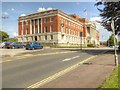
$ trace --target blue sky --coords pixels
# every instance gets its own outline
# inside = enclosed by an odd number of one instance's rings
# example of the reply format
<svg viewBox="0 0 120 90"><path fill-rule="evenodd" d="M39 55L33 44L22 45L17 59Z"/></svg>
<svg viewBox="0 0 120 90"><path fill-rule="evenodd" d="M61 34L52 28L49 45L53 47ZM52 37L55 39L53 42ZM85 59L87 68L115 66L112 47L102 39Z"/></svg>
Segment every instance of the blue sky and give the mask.
<svg viewBox="0 0 120 90"><path fill-rule="evenodd" d="M22 14L28 14L37 12L38 8L46 8L44 9L51 8L58 9L68 14L77 14L82 17L86 17L90 20L96 23L95 20L101 20L101 18L99 16L99 12L95 6L93 5L96 3L92 2L2 2L2 15L10 17L7 19L3 19L2 22L2 30L7 31L11 38L12 37L19 31L17 31L18 29L18 21L17 21L19 16ZM109 33L100 26L101 25L97 23L97 28L100 33L100 40L107 40L110 34L111 33ZM87 17L85 14L83 11L84 11L85 8L87 11Z"/></svg>

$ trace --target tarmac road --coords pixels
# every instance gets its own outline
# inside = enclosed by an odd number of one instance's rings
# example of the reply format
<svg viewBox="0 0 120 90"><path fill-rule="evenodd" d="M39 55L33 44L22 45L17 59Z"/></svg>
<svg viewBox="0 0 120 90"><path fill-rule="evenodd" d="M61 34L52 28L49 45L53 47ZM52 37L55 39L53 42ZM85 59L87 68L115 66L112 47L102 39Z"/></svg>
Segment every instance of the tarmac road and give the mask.
<svg viewBox="0 0 120 90"><path fill-rule="evenodd" d="M2 87L5 88L24 88L28 87L28 86L33 84L50 76L75 64L90 57L101 53L102 52L107 51L105 50L96 50L80 51L79 50L77 51L71 50L73 51L68 50L71 52L65 53L61 53L39 56L34 56L21 59L20 58L13 61L7 62L2 63ZM38 54L37 52L36 54Z"/></svg>

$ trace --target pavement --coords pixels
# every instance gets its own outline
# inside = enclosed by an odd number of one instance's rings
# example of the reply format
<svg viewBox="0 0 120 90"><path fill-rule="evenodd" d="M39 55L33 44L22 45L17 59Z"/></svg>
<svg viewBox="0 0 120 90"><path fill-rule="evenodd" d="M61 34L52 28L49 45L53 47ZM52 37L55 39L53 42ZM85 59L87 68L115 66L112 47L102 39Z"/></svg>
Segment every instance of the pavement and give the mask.
<svg viewBox="0 0 120 90"><path fill-rule="evenodd" d="M50 48L48 47L44 47L43 49L29 50L23 49L25 48L15 49L10 49L0 48L0 56L1 58L6 57L11 57L22 54L31 53L39 51Z"/></svg>
<svg viewBox="0 0 120 90"><path fill-rule="evenodd" d="M39 88L98 88L105 80L111 73L115 66L114 65L114 55L113 53L115 52L108 52L105 54L100 55L93 59L89 61L87 62L89 63L85 63L81 65L76 69L56 79L55 80L48 83L41 87Z"/></svg>
<svg viewBox="0 0 120 90"><path fill-rule="evenodd" d="M40 53L41 50L53 49L56 50L75 50L73 51L78 50L80 49L78 48L56 48L44 47L43 49L29 50L25 50L24 48L20 49L22 48L18 49L10 49L0 48L0 58L9 57L13 57L19 55L31 54L32 53L33 55L34 51L36 54L36 52ZM103 48L83 48L83 50L113 50L113 48L110 48L107 47ZM43 52L43 51L42 50L42 52ZM46 52L46 51L45 50L45 52Z"/></svg>

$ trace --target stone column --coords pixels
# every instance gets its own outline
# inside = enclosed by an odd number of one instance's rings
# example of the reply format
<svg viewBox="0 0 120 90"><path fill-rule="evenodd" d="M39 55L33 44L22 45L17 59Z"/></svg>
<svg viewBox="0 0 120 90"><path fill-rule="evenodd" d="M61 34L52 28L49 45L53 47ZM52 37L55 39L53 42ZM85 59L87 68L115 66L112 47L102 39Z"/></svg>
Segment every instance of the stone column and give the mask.
<svg viewBox="0 0 120 90"><path fill-rule="evenodd" d="M21 34L22 42L24 42L24 21L22 21L22 30Z"/></svg>
<svg viewBox="0 0 120 90"><path fill-rule="evenodd" d="M41 19L41 34L42 32L42 17Z"/></svg>
<svg viewBox="0 0 120 90"><path fill-rule="evenodd" d="M35 19L33 20L34 24L33 22L34 26L34 35L35 33Z"/></svg>
<svg viewBox="0 0 120 90"><path fill-rule="evenodd" d="M30 34L32 34L32 22L31 24L32 21L30 19Z"/></svg>
<svg viewBox="0 0 120 90"><path fill-rule="evenodd" d="M38 34L39 32L39 18L38 20Z"/></svg>

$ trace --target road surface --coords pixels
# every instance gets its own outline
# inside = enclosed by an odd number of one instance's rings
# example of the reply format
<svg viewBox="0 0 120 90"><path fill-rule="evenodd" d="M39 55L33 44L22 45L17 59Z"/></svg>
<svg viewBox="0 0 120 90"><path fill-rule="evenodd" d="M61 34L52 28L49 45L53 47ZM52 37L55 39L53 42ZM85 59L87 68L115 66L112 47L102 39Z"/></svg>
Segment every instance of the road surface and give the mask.
<svg viewBox="0 0 120 90"><path fill-rule="evenodd" d="M36 56L29 57L25 58L17 59L17 58L12 61L10 61L2 63L2 88L25 88L33 84L50 76L73 65L77 63L90 57L101 53L105 51L106 50L97 50L79 51L74 51L74 50L67 52L67 50L63 50L63 53L59 53L59 52L56 54L57 53L49 54L52 53L53 52L48 52L50 53L46 55L37 55L38 53L37 51ZM64 53L65 52L67 53Z"/></svg>

